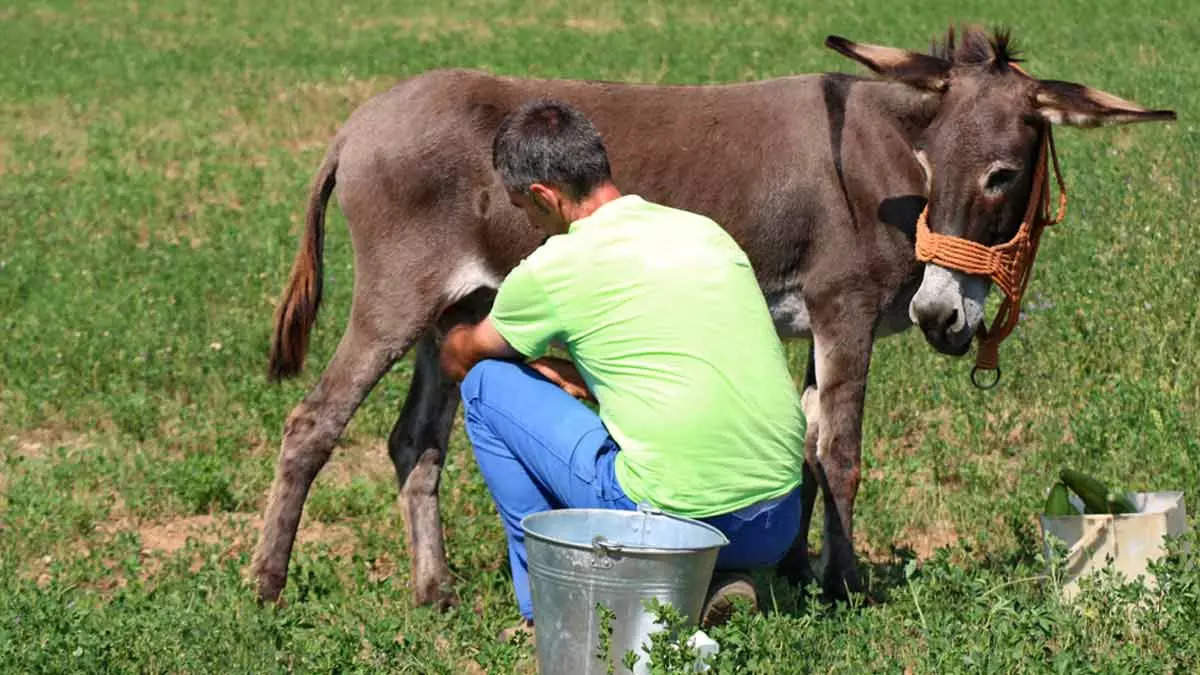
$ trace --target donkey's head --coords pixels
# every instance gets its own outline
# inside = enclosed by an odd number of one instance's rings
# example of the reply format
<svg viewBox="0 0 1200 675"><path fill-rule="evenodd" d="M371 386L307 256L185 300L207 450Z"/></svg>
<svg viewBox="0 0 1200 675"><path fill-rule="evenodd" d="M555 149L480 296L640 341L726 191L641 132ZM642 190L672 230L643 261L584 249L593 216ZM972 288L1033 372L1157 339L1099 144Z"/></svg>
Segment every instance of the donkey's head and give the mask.
<svg viewBox="0 0 1200 675"><path fill-rule="evenodd" d="M967 29L957 45L953 31L927 55L892 48L854 43L831 35L825 44L880 74L941 98L935 116L918 140L913 151L926 172L928 197L927 223L931 231L992 246L1006 242L1017 232L1028 203L1042 138L1050 123L1089 127L1105 124L1175 119L1172 111L1149 110L1101 91L1074 83L1033 79L1018 67L1007 33L998 32L990 36L976 29ZM988 277L970 275L931 263L925 265L923 280L908 309L913 322L921 327L929 343L943 353L964 355L983 320L983 306L990 284Z"/></svg>

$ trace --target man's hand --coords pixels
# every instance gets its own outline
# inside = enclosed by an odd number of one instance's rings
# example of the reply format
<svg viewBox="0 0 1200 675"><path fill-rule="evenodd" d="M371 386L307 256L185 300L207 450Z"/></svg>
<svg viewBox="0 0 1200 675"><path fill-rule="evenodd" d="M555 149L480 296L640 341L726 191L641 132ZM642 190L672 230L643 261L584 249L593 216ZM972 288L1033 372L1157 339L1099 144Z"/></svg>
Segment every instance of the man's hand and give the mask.
<svg viewBox="0 0 1200 675"><path fill-rule="evenodd" d="M595 402L596 400L572 361L554 357L544 357L530 362L528 365L575 398Z"/></svg>
<svg viewBox="0 0 1200 675"><path fill-rule="evenodd" d="M447 375L457 382L465 378L468 371L479 361L489 358L512 360L523 356L508 344L491 323L489 317L477 324L461 324L451 329L444 339L440 355L441 366Z"/></svg>

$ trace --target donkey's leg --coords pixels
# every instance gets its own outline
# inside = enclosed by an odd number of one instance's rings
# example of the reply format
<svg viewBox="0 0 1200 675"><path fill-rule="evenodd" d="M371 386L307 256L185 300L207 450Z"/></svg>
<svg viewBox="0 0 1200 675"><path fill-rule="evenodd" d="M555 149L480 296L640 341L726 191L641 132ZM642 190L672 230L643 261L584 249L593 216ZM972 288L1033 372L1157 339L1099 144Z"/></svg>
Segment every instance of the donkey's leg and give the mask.
<svg viewBox="0 0 1200 675"><path fill-rule="evenodd" d="M399 500L404 519L406 539L411 558L414 599L420 605L433 604L443 609L457 602L446 560L444 536L440 517L439 494L440 476L459 399L458 387L442 372L439 362L440 337L456 324L477 322L487 315L495 292L490 287L480 286L441 313L436 330L430 330L418 343L412 384L400 415L389 437L388 446L400 488Z"/></svg>
<svg viewBox="0 0 1200 675"><path fill-rule="evenodd" d="M815 578L812 572L808 550L808 533L810 529L813 509L819 486L815 472L819 419L817 398L818 394L814 357L815 347L810 344L808 360L802 395L802 407L806 416L805 461L802 474L800 528L796 538L788 552L777 567L777 572L793 584L806 583Z"/></svg>
<svg viewBox="0 0 1200 675"><path fill-rule="evenodd" d="M814 471L824 493L825 523L822 556L822 585L827 597L845 597L848 591L860 591L861 585L853 544L853 526L854 504L860 480L861 462L861 426L868 371L873 341L872 332L874 316L870 309L874 304L853 308L844 300L812 304L831 310L818 327L818 318L814 316L814 349L819 391L819 409L820 427Z"/></svg>
<svg viewBox="0 0 1200 675"><path fill-rule="evenodd" d="M395 468L400 489L399 498L411 560L414 601L419 605L431 604L444 609L456 602L446 558L439 504L438 485L459 396L453 384L442 372L438 362L439 344L431 330L418 344L412 383L400 415L388 439L388 450Z"/></svg>
<svg viewBox="0 0 1200 675"><path fill-rule="evenodd" d="M348 328L316 387L291 412L286 421L272 489L264 517L264 526L253 564L260 601L276 601L286 581L288 564L303 506L314 478L330 457L335 443L361 401L393 362L398 353L389 342L364 329L362 322L355 322L353 314Z"/></svg>

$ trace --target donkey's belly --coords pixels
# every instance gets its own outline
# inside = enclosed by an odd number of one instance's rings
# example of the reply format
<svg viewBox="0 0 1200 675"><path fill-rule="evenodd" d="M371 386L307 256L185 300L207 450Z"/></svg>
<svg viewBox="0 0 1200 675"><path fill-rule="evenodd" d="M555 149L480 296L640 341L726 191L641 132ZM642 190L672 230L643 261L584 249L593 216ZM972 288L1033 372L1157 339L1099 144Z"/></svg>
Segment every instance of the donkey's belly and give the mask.
<svg viewBox="0 0 1200 675"><path fill-rule="evenodd" d="M804 338L810 338L812 334L809 311L801 295L797 292L785 292L768 295L766 298L770 314L774 322L776 330L781 339Z"/></svg>
<svg viewBox="0 0 1200 675"><path fill-rule="evenodd" d="M812 338L812 329L809 310L799 292L782 292L766 295L767 304L777 332L781 339ZM909 317L908 306L915 289L906 287L881 311L876 321L874 334L877 339L901 333L912 325Z"/></svg>

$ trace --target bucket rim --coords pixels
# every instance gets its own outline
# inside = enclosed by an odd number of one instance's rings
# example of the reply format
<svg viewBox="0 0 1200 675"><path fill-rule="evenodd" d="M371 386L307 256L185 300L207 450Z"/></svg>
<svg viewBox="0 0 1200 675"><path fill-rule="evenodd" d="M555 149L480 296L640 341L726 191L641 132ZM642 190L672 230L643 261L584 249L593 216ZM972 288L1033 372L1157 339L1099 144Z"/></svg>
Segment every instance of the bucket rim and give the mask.
<svg viewBox="0 0 1200 675"><path fill-rule="evenodd" d="M527 523L540 517L555 517L550 515L566 511L579 514L624 514L663 517L697 526L715 534L719 539L719 543L709 546L702 546L671 548L609 543L603 544L607 549L616 552L655 554L687 554L722 548L730 543L728 537L718 528L699 520L660 511L648 512L640 510L607 509L589 508L564 508L538 512L525 516L520 524L526 537L553 544L583 551L590 551L595 549L595 542L581 543L551 536L528 530Z"/></svg>

